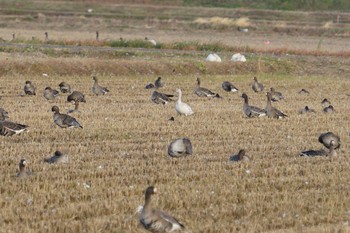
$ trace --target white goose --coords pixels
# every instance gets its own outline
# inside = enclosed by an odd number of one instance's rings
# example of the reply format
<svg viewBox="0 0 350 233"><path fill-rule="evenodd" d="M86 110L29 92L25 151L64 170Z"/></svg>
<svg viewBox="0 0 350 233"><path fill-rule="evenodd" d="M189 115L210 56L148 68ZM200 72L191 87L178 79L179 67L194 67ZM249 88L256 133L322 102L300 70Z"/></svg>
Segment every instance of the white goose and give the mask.
<svg viewBox="0 0 350 233"><path fill-rule="evenodd" d="M194 113L190 106L188 104L184 103L181 101L182 93L181 89L178 88L176 91L178 94L178 100L177 100L175 108L176 108L177 113L183 115L188 116L193 114Z"/></svg>

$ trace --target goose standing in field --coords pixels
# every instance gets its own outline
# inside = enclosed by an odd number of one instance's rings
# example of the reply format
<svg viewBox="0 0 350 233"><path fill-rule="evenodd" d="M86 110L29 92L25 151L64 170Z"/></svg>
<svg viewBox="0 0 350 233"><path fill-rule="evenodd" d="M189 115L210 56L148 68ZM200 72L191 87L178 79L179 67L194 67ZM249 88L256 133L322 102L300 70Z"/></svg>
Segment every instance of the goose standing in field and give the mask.
<svg viewBox="0 0 350 233"><path fill-rule="evenodd" d="M161 79L161 77L158 77L155 81L154 87L157 89L163 87L164 85L164 84Z"/></svg>
<svg viewBox="0 0 350 233"><path fill-rule="evenodd" d="M62 152L58 151L56 151L53 156L49 158L45 158L44 161L51 164L56 163L68 163L69 159L68 161L68 156L63 154Z"/></svg>
<svg viewBox="0 0 350 233"><path fill-rule="evenodd" d="M302 89L297 93L304 95L309 95L310 94L308 90L307 92L307 90L303 88L304 89Z"/></svg>
<svg viewBox="0 0 350 233"><path fill-rule="evenodd" d="M85 97L84 94L78 91L74 91L67 97L67 101L72 103L76 106L75 107L73 110L69 110L68 113L79 112L79 103L82 102L86 103Z"/></svg>
<svg viewBox="0 0 350 233"><path fill-rule="evenodd" d="M322 144L329 149L330 149L331 145L331 141L335 142L334 143L335 149L341 148L340 147L340 137L332 132L325 132L327 133L323 133L319 136L318 141Z"/></svg>
<svg viewBox="0 0 350 233"><path fill-rule="evenodd" d="M270 118L275 118L279 119L287 117L288 116L279 110L273 107L272 108L271 100L272 96L271 98L271 93L269 92L267 92L267 104L265 109L266 113L266 115Z"/></svg>
<svg viewBox="0 0 350 233"><path fill-rule="evenodd" d="M248 102L248 97L244 92L241 97L244 99L243 110L244 114L249 118L256 117L266 116L266 112L265 110L254 106L250 106Z"/></svg>
<svg viewBox="0 0 350 233"><path fill-rule="evenodd" d="M149 39L148 37L144 37L146 38L144 39L153 45L156 46L157 44L157 42L153 39Z"/></svg>
<svg viewBox="0 0 350 233"><path fill-rule="evenodd" d="M270 91L272 98L271 100L274 101L279 101L283 99L284 99L284 97L281 92L275 91L276 90L272 87L271 86Z"/></svg>
<svg viewBox="0 0 350 233"><path fill-rule="evenodd" d="M53 106L51 110L54 112L53 119L55 124L62 128L83 128L78 121L74 118L66 114L62 114L59 112L59 108L57 106Z"/></svg>
<svg viewBox="0 0 350 233"><path fill-rule="evenodd" d="M185 156L192 155L193 151L192 148L192 144L189 138L179 138L175 140L168 146L168 155L176 158Z"/></svg>
<svg viewBox="0 0 350 233"><path fill-rule="evenodd" d="M100 95L104 95L108 92L110 91L105 87L100 86L98 83L98 78L95 76L93 76L94 83L92 89L92 91L95 95L99 96Z"/></svg>
<svg viewBox="0 0 350 233"><path fill-rule="evenodd" d="M27 161L25 159L21 159L19 163L19 172L17 173L17 177L20 178L24 178L30 176L31 174L30 170L27 167Z"/></svg>
<svg viewBox="0 0 350 233"><path fill-rule="evenodd" d="M182 224L176 219L167 213L157 209L153 209L151 203L151 197L152 195L157 193L157 189L155 187L151 186L146 189L145 194L145 203L141 211L139 218L140 222L146 230L147 230L154 233L162 233L180 231L184 229L185 228L183 224Z"/></svg>
<svg viewBox="0 0 350 233"><path fill-rule="evenodd" d="M44 91L44 94L43 95L45 99L50 100L54 100L58 95L59 94L57 90L55 90L50 87L46 87Z"/></svg>
<svg viewBox="0 0 350 233"><path fill-rule="evenodd" d="M316 112L315 110L310 108L307 106L304 107L304 108L299 111L299 114L313 113L317 113Z"/></svg>
<svg viewBox="0 0 350 233"><path fill-rule="evenodd" d="M335 112L335 110L333 106L331 105L328 106L323 109L324 114L325 113L331 113Z"/></svg>
<svg viewBox="0 0 350 233"><path fill-rule="evenodd" d="M8 112L6 111L2 108L0 108L0 135L3 136L11 136L15 134L20 134L21 132L28 131L28 126L21 124L16 123L9 121L5 120L8 118Z"/></svg>
<svg viewBox="0 0 350 233"><path fill-rule="evenodd" d="M35 93L36 89L35 86L30 82L32 81L26 81L23 89L24 89L25 94L28 95L36 95L36 91Z"/></svg>
<svg viewBox="0 0 350 233"><path fill-rule="evenodd" d="M254 92L260 92L264 90L264 87L262 83L259 83L256 77L253 78L254 81L252 85L252 88Z"/></svg>
<svg viewBox="0 0 350 233"><path fill-rule="evenodd" d="M170 98L175 96L174 95L166 94L156 91L153 91L151 97L151 101L157 104L167 104L169 102L174 101L174 100Z"/></svg>
<svg viewBox="0 0 350 233"><path fill-rule="evenodd" d="M71 93L71 88L69 84L65 82L61 82L59 85L60 91L63 93Z"/></svg>
<svg viewBox="0 0 350 233"><path fill-rule="evenodd" d="M191 108L188 104L182 102L182 93L181 89L178 88L176 91L178 94L178 100L177 100L175 108L178 114L188 116L194 114L193 110Z"/></svg>
<svg viewBox="0 0 350 233"><path fill-rule="evenodd" d="M201 87L200 84L200 80L201 79L197 78L197 85L195 89L195 94L200 97L212 97L221 98L219 94L213 92L206 88Z"/></svg>
<svg viewBox="0 0 350 233"><path fill-rule="evenodd" d="M233 162L242 161L248 161L250 160L249 156L246 155L246 151L244 149L240 149L237 155L235 155L231 156L229 160Z"/></svg>
<svg viewBox="0 0 350 233"><path fill-rule="evenodd" d="M236 92L238 91L238 87L237 89L233 84L228 81L224 81L222 84L222 88L227 92Z"/></svg>
<svg viewBox="0 0 350 233"><path fill-rule="evenodd" d="M306 156L310 157L321 156L326 156L333 157L337 155L337 153L335 149L335 143L332 139L330 142L329 152L323 149L319 150L314 150L302 151L300 154L300 156Z"/></svg>

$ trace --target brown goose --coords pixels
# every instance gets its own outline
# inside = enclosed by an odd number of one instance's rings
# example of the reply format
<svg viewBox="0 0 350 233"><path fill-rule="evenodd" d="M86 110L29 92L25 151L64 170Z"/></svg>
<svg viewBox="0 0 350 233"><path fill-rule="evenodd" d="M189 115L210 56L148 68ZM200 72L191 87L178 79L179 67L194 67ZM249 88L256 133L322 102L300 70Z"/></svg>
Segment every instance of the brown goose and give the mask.
<svg viewBox="0 0 350 233"><path fill-rule="evenodd" d="M28 131L28 126L16 123L9 121L5 120L8 118L8 111L7 113L4 109L0 108L0 135L3 136L11 136L15 134L19 134L24 131Z"/></svg>
<svg viewBox="0 0 350 233"><path fill-rule="evenodd" d="M246 151L243 149L242 149L237 153L239 154L231 156L229 160L234 162L241 161L248 161L250 160L249 156L246 155Z"/></svg>
<svg viewBox="0 0 350 233"><path fill-rule="evenodd" d="M60 91L63 93L71 93L71 88L69 84L65 82L61 82L59 85Z"/></svg>
<svg viewBox="0 0 350 233"><path fill-rule="evenodd" d="M36 90L35 86L30 82L32 81L26 81L23 89L24 89L25 94L28 95L36 95L35 89Z"/></svg>
<svg viewBox="0 0 350 233"><path fill-rule="evenodd" d="M45 99L50 100L54 100L58 95L59 94L57 90L55 90L50 87L46 87L44 91L44 94L43 95Z"/></svg>
<svg viewBox="0 0 350 233"><path fill-rule="evenodd" d="M151 197L152 195L157 193L157 189L155 187L151 186L146 189L145 194L145 203L141 211L139 218L140 222L146 230L147 230L154 233L159 233L174 232L183 230L185 228L183 224L182 224L176 219L167 213L157 209L153 209L151 203Z"/></svg>
<svg viewBox="0 0 350 233"><path fill-rule="evenodd" d="M327 133L323 133L319 136L318 141L322 144L329 149L331 146L331 141L335 142L334 143L335 149L341 148L340 147L340 137L332 132L325 132Z"/></svg>
<svg viewBox="0 0 350 233"><path fill-rule="evenodd" d="M212 97L221 98L219 94L213 92L206 88L201 87L200 84L200 80L201 79L197 78L197 85L195 89L195 94L200 97Z"/></svg>
<svg viewBox="0 0 350 233"><path fill-rule="evenodd" d="M237 92L238 90L239 89L235 87L232 83L228 81L224 81L222 84L222 88L227 92Z"/></svg>
<svg viewBox="0 0 350 233"><path fill-rule="evenodd" d="M185 156L192 155L193 151L192 150L192 144L189 138L179 138L175 140L168 146L168 155L176 158Z"/></svg>
<svg viewBox="0 0 350 233"><path fill-rule="evenodd" d="M94 83L92 89L92 91L95 95L99 96L100 95L104 95L108 92L110 91L105 87L100 86L98 83L98 78L95 76L93 76Z"/></svg>
<svg viewBox="0 0 350 233"><path fill-rule="evenodd" d="M264 90L264 88L263 84L259 83L256 77L253 78L254 81L252 85L252 88L254 92L260 92Z"/></svg>
<svg viewBox="0 0 350 233"><path fill-rule="evenodd" d="M271 100L274 101L279 101L283 99L284 99L284 97L281 92L275 91L276 90L272 87L271 86L270 91L272 98Z"/></svg>
<svg viewBox="0 0 350 233"><path fill-rule="evenodd" d="M170 98L175 96L174 95L166 94L156 91L153 91L152 95L151 96L152 103L153 102L157 104L167 104L169 102L174 101L174 100Z"/></svg>
<svg viewBox="0 0 350 233"><path fill-rule="evenodd" d="M63 154L62 152L58 151L56 151L53 156L49 158L45 158L44 161L51 164L56 163L67 163L69 162L68 157L68 156Z"/></svg>
<svg viewBox="0 0 350 233"><path fill-rule="evenodd" d="M270 118L275 118L279 119L287 117L288 116L279 110L273 107L272 108L271 100L272 96L271 98L271 93L269 92L267 92L267 104L265 109L266 113L266 115Z"/></svg>
<svg viewBox="0 0 350 233"><path fill-rule="evenodd" d="M82 102L86 103L85 97L84 94L78 91L74 91L67 97L67 101L73 103L75 105L75 109L67 111L69 112L67 113L78 112L79 112L78 107L79 109L79 103Z"/></svg>
<svg viewBox="0 0 350 233"><path fill-rule="evenodd" d="M256 117L266 116L266 111L264 109L260 109L260 108L254 106L250 106L248 102L248 97L244 92L241 97L244 99L243 110L244 114L249 118Z"/></svg>
<svg viewBox="0 0 350 233"><path fill-rule="evenodd" d="M299 114L313 113L317 113L316 112L315 110L310 108L307 106L304 107L304 108L299 111Z"/></svg>
<svg viewBox="0 0 350 233"><path fill-rule="evenodd" d="M326 156L333 157L337 155L337 153L335 149L335 143L332 139L330 142L329 152L322 149L320 150L314 150L302 151L300 154L300 156L306 156L310 157L321 156Z"/></svg>
<svg viewBox="0 0 350 233"><path fill-rule="evenodd" d="M54 112L53 119L55 124L62 128L83 128L78 121L74 118L66 114L62 114L59 112L59 108L57 106L53 106L51 110Z"/></svg>
<svg viewBox="0 0 350 233"><path fill-rule="evenodd" d="M30 176L31 174L30 170L26 167L27 165L27 163L25 159L21 159L19 163L19 172L17 173L17 177L20 178L24 178Z"/></svg>
<svg viewBox="0 0 350 233"><path fill-rule="evenodd" d="M335 112L335 110L333 106L331 105L328 106L323 109L324 114L325 113L331 113Z"/></svg>

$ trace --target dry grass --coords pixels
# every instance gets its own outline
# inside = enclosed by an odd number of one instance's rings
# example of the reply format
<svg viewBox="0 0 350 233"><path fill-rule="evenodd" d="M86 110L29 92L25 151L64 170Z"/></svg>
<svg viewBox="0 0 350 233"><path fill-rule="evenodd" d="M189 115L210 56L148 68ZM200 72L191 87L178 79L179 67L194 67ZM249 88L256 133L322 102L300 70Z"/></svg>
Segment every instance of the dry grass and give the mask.
<svg viewBox="0 0 350 233"><path fill-rule="evenodd" d="M96 98L91 91L92 80L90 76L20 76L7 75L1 78L2 83L7 83L6 89L1 87L2 107L8 110L13 121L30 125L30 132L9 138L1 138L0 182L0 223L2 232L141 232L134 209L143 202L143 190L150 184L158 186L161 194L154 199L154 204L178 217L193 232L260 232L264 231L283 232L347 232L350 207L348 178L350 162L348 155L349 145L349 98L346 78L273 76L269 75L258 76L267 87L273 86L285 94L286 100L275 105L290 116L285 120L260 119L244 119L242 111L242 99L236 94L223 93L220 86L222 81L229 80L250 96L251 103L261 107L265 106L265 95L252 93L250 88L251 76L202 76L203 86L219 92L225 97L221 100L199 98L193 94L195 76L163 76L166 86L162 91L174 94L176 86L183 89L184 99L196 111L193 117L180 117L175 115L174 103L164 106L153 105L150 100L151 91L143 89L144 84L155 79L155 75L143 76L100 75L100 83L109 87L111 91L108 95ZM85 126L83 130L65 130L50 126L52 121L51 105L56 104L63 109L71 108L62 94L54 103L46 102L40 93L48 84L55 88L63 80L69 82L74 89L87 93L87 103L81 106L81 113L74 116ZM321 147L317 140L319 133L329 130L339 133L343 143L337 158L301 158L297 155L301 150ZM188 158L171 160L166 156L167 146L174 138L188 136L194 144L194 155ZM72 162L67 165L45 165L42 160L57 149L69 154ZM31 179L19 180L13 178L20 158L26 158L35 174ZM253 159L250 163L228 163L228 157L243 147ZM29 78L38 88L38 95L34 97L20 97L22 85ZM331 115L322 114L320 103L324 97L330 98L338 112ZM296 112L307 104L319 111L316 116L300 116ZM301 88L307 88L312 94L307 97L297 95ZM175 116L175 122L170 123L166 120L171 116ZM91 183L91 188L84 188L86 182Z"/></svg>

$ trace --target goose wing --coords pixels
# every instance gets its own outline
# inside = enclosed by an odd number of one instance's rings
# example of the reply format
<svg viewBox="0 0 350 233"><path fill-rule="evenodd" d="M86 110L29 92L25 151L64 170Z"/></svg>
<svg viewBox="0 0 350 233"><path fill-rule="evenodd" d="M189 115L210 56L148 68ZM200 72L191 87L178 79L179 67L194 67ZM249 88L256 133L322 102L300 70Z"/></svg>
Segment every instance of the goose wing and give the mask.
<svg viewBox="0 0 350 233"><path fill-rule="evenodd" d="M306 151L302 151L300 154L300 156L306 156L310 157L321 156L327 156L327 152L324 150L310 150Z"/></svg>
<svg viewBox="0 0 350 233"><path fill-rule="evenodd" d="M178 220L167 213L159 210L157 210L157 211L159 215L164 221L167 225L171 227L170 230L171 231L179 230L184 228L184 225L179 222Z"/></svg>
<svg viewBox="0 0 350 233"><path fill-rule="evenodd" d="M62 123L68 127L72 127L83 128L78 121L74 118L66 114L60 114L63 116Z"/></svg>
<svg viewBox="0 0 350 233"><path fill-rule="evenodd" d="M18 134L22 132L27 130L28 126L21 124L16 123L9 121L3 121L1 122L0 123L0 135L5 136L11 136L15 134Z"/></svg>

